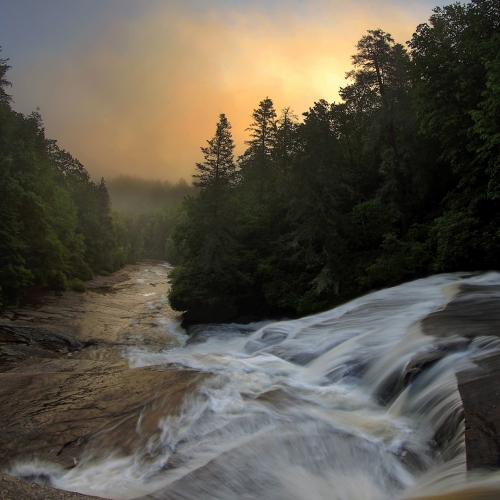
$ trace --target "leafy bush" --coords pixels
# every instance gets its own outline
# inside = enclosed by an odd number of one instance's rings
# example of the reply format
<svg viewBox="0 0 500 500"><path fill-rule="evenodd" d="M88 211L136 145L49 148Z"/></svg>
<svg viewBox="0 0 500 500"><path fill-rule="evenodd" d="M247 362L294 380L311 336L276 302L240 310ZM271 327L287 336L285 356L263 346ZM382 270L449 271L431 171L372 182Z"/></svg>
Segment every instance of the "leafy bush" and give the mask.
<svg viewBox="0 0 500 500"><path fill-rule="evenodd" d="M87 285L82 280L75 278L70 282L69 287L72 290L78 292L86 292L87 290Z"/></svg>
<svg viewBox="0 0 500 500"><path fill-rule="evenodd" d="M58 270L51 270L47 275L46 281L48 286L52 289L57 290L64 290L68 288L68 284L67 279L65 275L62 271Z"/></svg>

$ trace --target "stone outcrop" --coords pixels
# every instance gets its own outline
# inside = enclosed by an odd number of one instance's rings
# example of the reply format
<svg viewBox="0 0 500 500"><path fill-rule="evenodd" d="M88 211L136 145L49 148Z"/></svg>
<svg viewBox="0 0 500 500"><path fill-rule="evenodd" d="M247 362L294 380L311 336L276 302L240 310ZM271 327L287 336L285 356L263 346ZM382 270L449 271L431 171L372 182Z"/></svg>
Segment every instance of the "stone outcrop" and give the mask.
<svg viewBox="0 0 500 500"><path fill-rule="evenodd" d="M458 388L462 399L464 412L467 469L500 469L500 353L474 361L476 366L457 374ZM500 337L500 290L498 286L484 285L459 284L456 294L444 308L432 313L421 321L421 329L425 333L443 337L460 336L470 340L479 337Z"/></svg>
<svg viewBox="0 0 500 500"><path fill-rule="evenodd" d="M160 339L155 334L154 313L165 307L163 314L175 316L164 300L168 277L164 268L153 267L143 280L146 264L126 267L115 276L98 278L89 284L89 291L85 293L66 291L57 297L53 292L34 291L22 308L3 312L0 316L0 429L0 470L10 471L19 463L36 458L67 468L73 468L84 453L105 449L126 455L146 442L159 437L158 420L166 415L175 415L179 412L184 396L195 390L203 375L193 371L149 367L130 369L128 360L122 358L120 350L139 341L132 335L143 330L145 340L150 343L159 342L162 348L169 339L163 334ZM85 496L54 490L2 474L0 478L0 498L24 498L77 500ZM133 333L129 337L129 325L138 318L144 322L144 328L134 323ZM142 411L143 415L139 432L136 426ZM148 297L141 301L138 296Z"/></svg>
<svg viewBox="0 0 500 500"><path fill-rule="evenodd" d="M27 481L0 472L0 499L5 500L16 500L20 499L25 500L83 500L87 499L102 500L97 497L93 497L65 491L59 490Z"/></svg>
<svg viewBox="0 0 500 500"><path fill-rule="evenodd" d="M465 422L465 437L467 457L467 466L468 470L477 468L488 469L500 469L500 353L482 359L477 362L477 368L462 372L457 375L459 391L463 402Z"/></svg>

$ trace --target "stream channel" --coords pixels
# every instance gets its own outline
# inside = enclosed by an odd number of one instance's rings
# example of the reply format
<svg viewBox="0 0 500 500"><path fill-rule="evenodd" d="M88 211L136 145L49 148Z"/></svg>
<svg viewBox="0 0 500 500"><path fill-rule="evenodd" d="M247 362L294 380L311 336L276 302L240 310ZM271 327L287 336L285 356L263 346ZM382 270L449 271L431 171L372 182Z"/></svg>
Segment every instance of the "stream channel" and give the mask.
<svg viewBox="0 0 500 500"><path fill-rule="evenodd" d="M35 342L4 342L4 349L13 361L0 372L3 438L0 443L3 471L61 489L113 499L287 499L372 500L426 498L500 498L500 476L494 472L466 470L464 415L456 374L473 369L475 360L500 351L500 338L492 332L486 315L480 323L482 299L500 301L500 273L440 275L378 291L331 310L297 320L252 324L203 325L190 339L180 326L180 316L169 309L167 297L169 265L157 263L143 263L128 268L121 282L108 289L98 287L79 297L75 292L4 315L0 324L11 338L49 330L67 339L68 348L51 350L39 339L37 354L21 352ZM452 308L462 301L474 317L460 331Z"/></svg>

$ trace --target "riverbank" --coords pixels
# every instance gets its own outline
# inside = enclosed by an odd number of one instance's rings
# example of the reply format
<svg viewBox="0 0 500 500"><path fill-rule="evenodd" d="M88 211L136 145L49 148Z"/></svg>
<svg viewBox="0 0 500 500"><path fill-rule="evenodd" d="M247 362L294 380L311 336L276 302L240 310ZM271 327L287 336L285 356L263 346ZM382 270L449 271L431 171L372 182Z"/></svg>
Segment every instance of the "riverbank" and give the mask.
<svg viewBox="0 0 500 500"><path fill-rule="evenodd" d="M159 417L179 411L182 399L196 383L200 375L194 371L169 369L160 371L153 367L130 369L128 360L122 357L123 349L144 343L161 347L179 345L178 318L166 302L169 269L160 263L144 262L130 265L109 277L98 277L88 283L88 292L80 293L69 290L57 295L48 291L32 293L21 308L0 313L0 469L12 473L17 463L46 462L68 469L77 465L81 455L103 446L127 454L137 445L136 440L147 440L159 432L157 424ZM26 498L74 498L70 496L57 496L52 489L41 488L4 476L1 483L2 498ZM144 419L140 437L132 430L144 409L149 409L148 418ZM44 483L46 478L25 473L31 479ZM168 397L168 410L162 403Z"/></svg>
<svg viewBox="0 0 500 500"><path fill-rule="evenodd" d="M19 500L17 499L27 500L98 500L100 497L94 497L52 488L28 481L6 474L0 472L0 500Z"/></svg>
<svg viewBox="0 0 500 500"><path fill-rule="evenodd" d="M332 336L375 313L378 322L397 314L397 302L378 314L379 302L371 302L337 319L348 323L327 322L324 331L319 321L305 344L292 349L280 347L287 336L287 325L267 328L259 340L250 340L242 351L235 347L248 341L242 325L205 325L204 343L192 342L184 349L169 351L164 349L184 345L187 337L180 327L181 317L171 310L166 299L169 268L162 263L144 262L124 269L112 276L94 279L86 293L67 291L60 295L49 292L33 294L22 308L0 314L0 469L42 483L57 485L58 478L75 472L71 488L109 498L139 498L155 489L131 478L135 470L174 474L184 468L199 440L205 439L205 430L191 443L169 432L188 432L204 415L203 407L217 412L227 404L250 419L239 431L244 434L269 412L286 415L286 421L302 409L309 415L306 403L325 396L324 390L306 386L311 393L303 401L298 386L292 392L280 373L301 371L306 360L318 355L314 342L332 341ZM406 365L402 385L414 380L450 355L459 355L486 335L499 336L500 287L491 285L477 288L455 286L448 303L427 315L411 329L412 335L427 334L439 339L417 352ZM457 377L464 410L467 469L497 469L500 445L500 355L494 354L469 364ZM86 498L5 476L0 476L0 498L80 499ZM452 495L421 498L498 498L498 489L469 485ZM202 424L213 427L217 444L237 422L232 410ZM137 491L112 489L121 485L108 479L107 472L113 473L113 457L130 461L130 465L121 464L129 485L139 484ZM177 482L174 487L187 488L200 474L219 475L217 467L226 467L224 455ZM246 354L265 348L277 358L261 358L264 363L284 363L276 374L259 364L259 356L246 358ZM387 397L378 396L389 401L401 391L401 387L386 385ZM247 453L230 446L229 455L247 461ZM90 467L90 476L80 464L98 462L102 458L104 468ZM292 431L293 439L305 439L304 447L312 435ZM323 429L325 442L338 440L337 434ZM264 375L275 381L269 386L261 385ZM361 371L364 363L356 355L353 360ZM440 449L446 448L446 436L441 435ZM93 489L94 474L101 474L95 480L100 489ZM404 337L405 328L393 330ZM263 406L265 413L250 413ZM410 304L415 297L412 291L407 297ZM432 291L440 301L440 290ZM248 378L248 386L237 385ZM304 423L299 418L297 430ZM157 463L165 455L165 463Z"/></svg>

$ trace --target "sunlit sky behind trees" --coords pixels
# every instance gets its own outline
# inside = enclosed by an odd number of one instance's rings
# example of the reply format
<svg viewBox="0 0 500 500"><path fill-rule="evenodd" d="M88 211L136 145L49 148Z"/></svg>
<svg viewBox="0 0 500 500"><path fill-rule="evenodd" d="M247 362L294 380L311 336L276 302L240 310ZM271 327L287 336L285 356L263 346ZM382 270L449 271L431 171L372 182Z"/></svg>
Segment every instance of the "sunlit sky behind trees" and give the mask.
<svg viewBox="0 0 500 500"><path fill-rule="evenodd" d="M346 84L345 72L350 70L356 42L370 29L382 28L402 43L411 38L417 24L427 21L433 7L446 3L429 0L343 0L247 0L0 0L0 45L12 68L9 73L15 110L28 114L39 106L48 137L57 138L60 147L67 149L84 164L92 176L109 178L121 174L174 181L182 177L189 181L202 155L199 148L211 137L220 112L225 113L232 125L237 154L242 152L252 111L264 97L271 96L277 110L289 105L299 116L319 99L338 100L338 88Z"/></svg>

